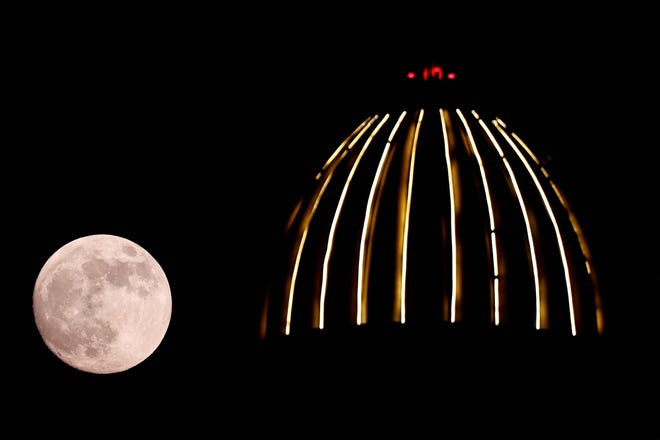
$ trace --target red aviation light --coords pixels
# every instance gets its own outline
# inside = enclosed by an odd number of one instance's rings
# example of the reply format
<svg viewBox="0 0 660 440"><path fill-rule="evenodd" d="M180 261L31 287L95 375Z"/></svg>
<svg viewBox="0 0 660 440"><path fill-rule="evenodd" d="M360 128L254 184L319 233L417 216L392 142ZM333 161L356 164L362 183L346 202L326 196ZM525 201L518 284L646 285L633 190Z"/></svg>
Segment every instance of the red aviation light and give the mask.
<svg viewBox="0 0 660 440"><path fill-rule="evenodd" d="M441 66L437 65L431 65L423 68L421 72L421 79L424 81L437 80L441 80L445 79L452 80L456 79L456 75L454 72L450 72L445 75ZM418 78L418 73L414 71L410 71L405 75L409 79L414 79Z"/></svg>

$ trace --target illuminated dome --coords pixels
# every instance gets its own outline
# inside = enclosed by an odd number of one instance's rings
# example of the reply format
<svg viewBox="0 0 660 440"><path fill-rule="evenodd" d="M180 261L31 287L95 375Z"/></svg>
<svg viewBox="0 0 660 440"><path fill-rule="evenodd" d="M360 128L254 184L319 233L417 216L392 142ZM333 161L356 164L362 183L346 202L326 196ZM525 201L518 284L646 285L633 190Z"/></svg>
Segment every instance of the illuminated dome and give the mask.
<svg viewBox="0 0 660 440"><path fill-rule="evenodd" d="M364 329L375 331L397 329L449 329L577 336L602 334L604 325L599 289L588 246L568 200L550 174L545 161L498 116L481 112L477 106L461 107L452 99L438 99L438 94L419 95L416 83L412 99L403 101L405 109L369 115L349 129L345 138L319 167L293 211L284 234L284 247L275 262L261 325L261 335L265 338L320 334L345 334ZM454 78L439 68L424 70L420 80ZM419 81L421 77L410 74L409 80Z"/></svg>

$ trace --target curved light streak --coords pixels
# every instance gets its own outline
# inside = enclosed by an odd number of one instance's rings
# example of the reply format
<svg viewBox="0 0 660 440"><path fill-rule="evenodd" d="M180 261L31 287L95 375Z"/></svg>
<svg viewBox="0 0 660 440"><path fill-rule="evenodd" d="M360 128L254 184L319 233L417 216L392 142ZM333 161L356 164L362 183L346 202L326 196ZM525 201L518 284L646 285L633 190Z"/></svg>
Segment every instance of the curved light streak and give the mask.
<svg viewBox="0 0 660 440"><path fill-rule="evenodd" d="M308 207L301 221L301 231L297 246L295 246L295 261L292 270L290 279L287 281L288 285L288 293L286 305L286 313L284 334L289 335L290 333L292 316L292 311L295 287L303 248L308 234L310 224L322 197L336 167L340 160L334 160L340 152L345 151L351 139L353 144L358 141L377 117L375 118L369 118L359 125L349 137L341 143L332 156L332 159L327 161L323 168L324 171L330 164L334 164L327 172L321 185L312 199L312 203L308 205ZM315 179L320 180L323 174L319 173Z"/></svg>
<svg viewBox="0 0 660 440"><path fill-rule="evenodd" d="M497 249L496 230L494 215L492 205L492 201L485 169L472 133L463 113L458 108L456 111L462 121L468 136L469 141L478 163L481 178L486 200L489 223L489 235L491 247L491 261L493 274L492 277L492 286L494 306L493 314L494 324L499 326L500 316L499 303L500 303L498 282L499 278Z"/></svg>
<svg viewBox="0 0 660 440"><path fill-rule="evenodd" d="M575 232L584 258L585 268L591 280L594 291L594 295L597 330L598 334L602 334L604 330L604 316L602 308L602 302L599 288L595 272L592 270L591 259L591 254L581 227L575 215L562 192L555 184L553 181L550 181L551 186L557 195L562 205L566 210L568 214L570 222Z"/></svg>
<svg viewBox="0 0 660 440"><path fill-rule="evenodd" d="M483 120L479 118L480 124L491 141L493 146L498 153L504 165L512 185L524 220L528 246L533 275L535 300L535 327L538 331L541 327L541 314L540 291L540 274L538 268L538 258L535 247L532 229L527 208L518 183L512 168L498 142L495 138L492 132Z"/></svg>
<svg viewBox="0 0 660 440"><path fill-rule="evenodd" d="M402 237L401 268L400 297L399 311L400 309L399 320L403 325L406 321L406 290L407 268L408 245L410 221L410 214L414 176L416 153L419 133L424 114L423 108L419 114L415 129L409 166L409 170L405 206L405 217Z"/></svg>
<svg viewBox="0 0 660 440"><path fill-rule="evenodd" d="M406 114L405 110L400 116L389 136L381 156L370 190L366 207L360 242L360 252L358 266L357 301L357 311L356 316L357 324L361 325L367 322L367 313L366 305L368 289L367 288L368 280L365 269L365 261L367 257L367 253L370 249L367 243L370 227L374 222L373 213L375 196L378 185L382 178L383 167L390 150L392 140L402 121ZM383 123L390 117L387 114Z"/></svg>
<svg viewBox="0 0 660 440"><path fill-rule="evenodd" d="M448 132L445 111L441 108L439 111L442 124L444 146L446 165L448 176L450 206L451 242L451 270L452 274L451 279L451 299L450 322L454 323L456 319L457 285L457 250L456 227L455 196L455 190L453 184L452 162L449 150Z"/></svg>
<svg viewBox="0 0 660 440"><path fill-rule="evenodd" d="M341 212L343 208L346 195L353 176L364 154L372 142L374 137L386 119L369 135L352 166L341 193L336 207L328 237L324 258L321 288L321 294L319 306L319 328L324 329L325 313L325 305L327 286L329 262L331 256L336 232L336 228Z"/></svg>
<svg viewBox="0 0 660 440"><path fill-rule="evenodd" d="M525 148L528 153L539 166L561 204L567 212L570 223L575 233L583 256L585 260L585 268L591 280L594 293L596 324L596 329L598 334L602 334L604 330L604 317L599 287L595 272L592 270L590 250L581 227L572 209L563 193L552 179L547 171L524 142L515 133L511 133L512 137L521 145Z"/></svg>
<svg viewBox="0 0 660 440"><path fill-rule="evenodd" d="M495 120L492 124L498 129L519 157L526 168L530 176L533 180L542 199L546 210L553 225L555 235L559 248L564 274L570 318L571 332L574 337L577 333L573 300L573 291L570 280L570 274L561 232L557 223L556 217L545 192L526 158L522 154L509 135L501 128Z"/></svg>

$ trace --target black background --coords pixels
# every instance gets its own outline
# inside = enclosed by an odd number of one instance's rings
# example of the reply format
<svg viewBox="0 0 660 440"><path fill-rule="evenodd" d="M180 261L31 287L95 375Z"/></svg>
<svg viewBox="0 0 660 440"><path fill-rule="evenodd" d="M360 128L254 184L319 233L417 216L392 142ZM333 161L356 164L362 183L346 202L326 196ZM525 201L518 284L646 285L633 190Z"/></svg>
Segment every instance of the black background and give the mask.
<svg viewBox="0 0 660 440"><path fill-rule="evenodd" d="M388 425L401 405L416 416L401 421L402 427L452 425L468 431L477 427L456 422L459 415L482 420L495 414L512 429L521 429L520 416L533 416L543 430L581 419L589 427L610 425L657 435L657 390L657 241L653 222L657 186L653 164L656 83L652 68L656 52L647 10L485 9L439 4L427 10L407 6L387 11L334 7L286 7L278 4L249 10L138 9L128 10L35 10L18 14L9 36L6 131L2 178L6 293L4 366L11 410L55 425L89 422L121 430L128 426L154 430L173 425L214 434L233 427L250 432L282 433L295 426L348 429L358 423L370 431ZM408 389L391 390L393 367L382 351L367 363L366 388L355 394L346 358L308 349L267 356L257 336L259 307L283 226L303 184L341 140L367 115L401 107L401 75L436 63L458 72L468 105L496 112L533 147L551 156L555 179L567 194L589 240L605 303L606 333L591 359L579 350L544 355L526 345L530 357L513 357L497 374L497 386L489 387L485 356L464 349L458 366L448 367L435 345L422 346L421 367L407 365ZM117 234L140 244L160 262L170 281L173 299L172 321L162 345L143 363L126 372L107 376L90 375L65 366L43 345L31 313L32 287L42 265L55 250L77 237L99 233ZM326 398L316 399L310 390L320 386ZM366 424L364 414L387 414ZM458 381L446 378L461 369Z"/></svg>

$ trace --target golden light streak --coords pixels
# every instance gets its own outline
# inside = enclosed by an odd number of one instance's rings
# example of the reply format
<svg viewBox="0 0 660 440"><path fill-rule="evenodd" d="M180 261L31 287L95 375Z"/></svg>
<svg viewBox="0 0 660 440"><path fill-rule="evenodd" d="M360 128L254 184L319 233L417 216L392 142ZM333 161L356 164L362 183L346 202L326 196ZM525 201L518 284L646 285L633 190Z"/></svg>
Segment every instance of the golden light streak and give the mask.
<svg viewBox="0 0 660 440"><path fill-rule="evenodd" d="M522 154L512 139L505 131L498 127L504 137L519 157L526 168L536 187L543 201L546 210L553 225L561 257L563 268L566 287L571 327L571 332L574 337L577 333L575 319L575 313L573 303L573 293L570 278L570 274L561 232L557 223L555 215L549 202L547 196L530 165L526 158ZM523 142L522 146L526 148Z"/></svg>
<svg viewBox="0 0 660 440"><path fill-rule="evenodd" d="M562 191L559 188L548 176L548 180L552 188L560 202L568 214L569 220L576 235L583 256L585 260L585 268L592 282L594 293L597 333L602 334L604 330L604 318L600 293L600 290L595 272L591 269L591 253L582 229L574 213ZM524 142L513 133L513 135L520 144L524 145Z"/></svg>
<svg viewBox="0 0 660 440"><path fill-rule="evenodd" d="M356 319L358 326L367 322L367 309L366 305L368 290L368 277L365 270L366 265L366 261L371 250L370 244L366 243L370 237L370 232L375 221L373 212L376 190L381 179L382 170L390 149L392 139L407 112L403 112L392 130L382 153L370 190L366 207L360 242L360 252L358 266L357 301L357 308ZM389 117L388 113L377 129L378 131Z"/></svg>
<svg viewBox="0 0 660 440"><path fill-rule="evenodd" d="M350 139L354 143L358 141L368 128L378 117L368 119L360 125L360 130L355 131L349 137L344 140L336 151L337 154L333 154L333 160L326 162L323 168L326 169L330 163L334 165L325 173L325 178L320 187L317 187L316 193L312 198L312 203L308 205L301 222L298 244L294 246L295 252L295 259L291 273L291 277L287 281L288 285L286 288L288 295L286 305L286 315L284 333L290 335L294 292L303 248L308 234L309 226L332 175L340 160L335 160L338 153L345 149ZM319 174L316 180L319 180L321 175ZM357 131L359 132L356 136Z"/></svg>
<svg viewBox="0 0 660 440"><path fill-rule="evenodd" d="M336 231L336 227L342 210L344 205L346 195L352 179L359 164L364 154L368 148L377 132L379 131L380 126L369 135L352 166L343 188L335 210L329 234L324 257L320 299L319 308L319 328L324 329L325 305L327 286L329 263L332 252ZM348 149L353 148L350 145Z"/></svg>
<svg viewBox="0 0 660 440"><path fill-rule="evenodd" d="M350 139L354 139L359 138L358 134L364 128L366 124L369 124L372 118L367 118L361 123L356 128L335 150L322 167L321 171L319 171L315 177L315 180L319 180L328 166L334 162L336 157L343 151L346 149L350 149L352 144L348 144ZM304 200L301 198L294 208L287 222L285 230L288 231L293 224L302 206ZM354 145L355 140L353 142Z"/></svg>
<svg viewBox="0 0 660 440"><path fill-rule="evenodd" d="M297 247L295 261L291 275L291 276L288 282L289 288L288 287L289 292L286 310L285 332L286 336L290 334L292 312L294 293L302 251L307 237L310 223L313 216L318 206L320 199L326 188L329 182L329 176L323 182L311 208L306 214L302 223L303 224L301 236Z"/></svg>
<svg viewBox="0 0 660 440"><path fill-rule="evenodd" d="M500 303L499 280L498 252L496 234L495 230L492 230L490 239L492 244L491 252L492 251L491 256L493 264L493 287L494 309L494 324L499 326L500 320Z"/></svg>
<svg viewBox="0 0 660 440"><path fill-rule="evenodd" d="M511 136L517 140L522 147L535 163L540 166L542 164L533 152L516 134L512 132ZM499 118L495 118L493 124L497 126L498 124L502 128L506 129L506 124Z"/></svg>
<svg viewBox="0 0 660 440"><path fill-rule="evenodd" d="M451 213L450 217L451 227L451 244L452 266L452 272L451 303L450 322L454 323L456 319L457 276L457 252L456 231L455 190L453 184L452 162L449 150L449 146L447 126L445 110L441 108L439 111L442 124L443 135L446 164L448 176L450 207Z"/></svg>
<svg viewBox="0 0 660 440"><path fill-rule="evenodd" d="M349 139L356 138L358 133L362 132L366 124L372 125L372 118L367 118L347 137L331 155L323 166L320 172L317 174L316 179L319 179L323 171L325 171L328 166L333 163L335 159L345 148L350 150L355 143L355 141L347 146L346 145ZM378 118L378 116L375 116L374 119Z"/></svg>
<svg viewBox="0 0 660 440"><path fill-rule="evenodd" d="M293 225L303 205L304 199L300 198L294 207L287 221L285 228L285 232L289 231Z"/></svg>
<svg viewBox="0 0 660 440"><path fill-rule="evenodd" d="M541 317L540 286L540 274L538 268L537 258L531 225L526 206L521 191L514 173L499 144L491 131L484 121L479 119L480 124L498 153L504 165L512 185L524 220L527 238L528 248L529 249L533 275L535 300L535 327L538 331L541 327Z"/></svg>
<svg viewBox="0 0 660 440"><path fill-rule="evenodd" d="M412 144L406 146L410 151L410 159L408 169L407 189L405 199L405 211L401 241L400 280L398 288L399 294L399 304L398 308L399 312L399 322L403 324L406 322L406 290L408 246L410 215L415 164L416 151L419 132L424 113L423 108L419 114L414 133Z"/></svg>
<svg viewBox="0 0 660 440"><path fill-rule="evenodd" d="M462 121L468 136L469 142L479 166L483 189L485 194L489 221L489 236L491 244L491 259L493 274L493 281L492 285L494 306L493 313L493 317L495 325L499 325L499 303L500 301L498 288L499 284L494 282L499 277L498 268L497 246L496 235L496 229L491 196L485 169L483 163L473 136L468 124L462 112L458 108L456 111Z"/></svg>

